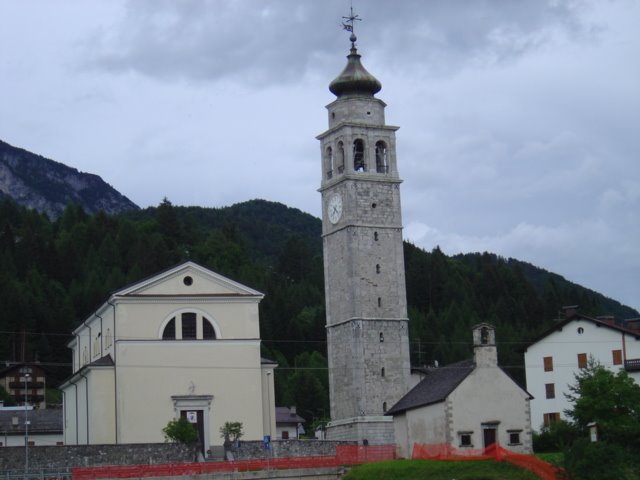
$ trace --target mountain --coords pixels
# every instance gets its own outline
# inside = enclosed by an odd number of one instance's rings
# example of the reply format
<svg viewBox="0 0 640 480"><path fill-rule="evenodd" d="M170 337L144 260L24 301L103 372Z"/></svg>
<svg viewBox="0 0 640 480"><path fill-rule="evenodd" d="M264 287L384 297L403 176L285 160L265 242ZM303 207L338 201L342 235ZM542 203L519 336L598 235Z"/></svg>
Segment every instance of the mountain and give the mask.
<svg viewBox="0 0 640 480"><path fill-rule="evenodd" d="M135 210L140 208L96 175L82 172L58 162L40 156L0 141L0 197L10 197L19 204L46 214L51 218L57 218L69 203L80 205L86 212L93 213L101 210L109 214L114 214L129 210Z"/></svg>

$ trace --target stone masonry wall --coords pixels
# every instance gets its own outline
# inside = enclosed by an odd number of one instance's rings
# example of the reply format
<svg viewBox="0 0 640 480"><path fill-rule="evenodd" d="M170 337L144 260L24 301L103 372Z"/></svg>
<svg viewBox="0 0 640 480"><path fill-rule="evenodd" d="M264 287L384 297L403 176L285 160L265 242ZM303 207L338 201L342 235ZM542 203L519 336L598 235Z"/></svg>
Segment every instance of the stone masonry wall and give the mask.
<svg viewBox="0 0 640 480"><path fill-rule="evenodd" d="M29 447L29 462L30 470L35 471L43 469L51 470L93 466L154 464L191 462L195 460L194 448L172 443L155 444L91 445L43 446ZM279 440L271 442L271 450L266 450L261 441L241 441L238 447L234 449L235 460L315 456L335 456L337 445L352 445L356 442L341 441L298 440ZM0 472L11 470L23 471L25 464L25 449L21 447L1 447L0 452Z"/></svg>
<svg viewBox="0 0 640 480"><path fill-rule="evenodd" d="M29 447L29 464L30 470L48 469L65 469L71 467L169 463L179 463L190 462L194 460L194 452L192 448L180 444L168 443L158 444L89 445L43 446ZM1 447L0 452L0 472L8 470L23 470L25 465L25 447Z"/></svg>
<svg viewBox="0 0 640 480"><path fill-rule="evenodd" d="M355 445L357 442L347 441L298 440L277 440L271 442L271 446L270 450L265 449L262 441L241 441L238 448L234 448L234 456L236 460L268 458L305 457L312 456L336 456L336 446L341 445Z"/></svg>

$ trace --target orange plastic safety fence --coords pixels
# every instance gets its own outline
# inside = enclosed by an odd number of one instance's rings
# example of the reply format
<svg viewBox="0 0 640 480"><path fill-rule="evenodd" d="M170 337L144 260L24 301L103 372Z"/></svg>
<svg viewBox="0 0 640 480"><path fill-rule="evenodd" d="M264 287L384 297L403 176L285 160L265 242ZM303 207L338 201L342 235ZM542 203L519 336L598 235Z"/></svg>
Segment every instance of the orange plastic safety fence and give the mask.
<svg viewBox="0 0 640 480"><path fill-rule="evenodd" d="M204 474L208 473L276 469L290 469L336 467L343 465L351 465L377 461L395 459L395 445L367 446L354 446L337 446L336 456L321 456L276 458L252 460L172 464L91 467L73 468L72 475L74 480L91 480L105 478L161 477Z"/></svg>
<svg viewBox="0 0 640 480"><path fill-rule="evenodd" d="M493 459L499 461L506 461L532 472L543 480L557 480L562 479L561 470L554 466L549 464L538 458L530 455L515 453L505 449L495 444L485 449L458 449L448 444L433 444L427 445L419 444L415 444L413 450L412 457L414 459L453 460L482 460Z"/></svg>

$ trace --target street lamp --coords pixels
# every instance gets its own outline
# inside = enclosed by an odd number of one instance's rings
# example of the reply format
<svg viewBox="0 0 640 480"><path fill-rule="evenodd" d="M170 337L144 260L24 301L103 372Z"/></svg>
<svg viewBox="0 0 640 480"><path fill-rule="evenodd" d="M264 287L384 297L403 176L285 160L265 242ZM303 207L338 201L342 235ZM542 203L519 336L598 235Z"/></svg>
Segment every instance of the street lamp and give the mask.
<svg viewBox="0 0 640 480"><path fill-rule="evenodd" d="M270 379L271 371L267 371L266 373L267 377L267 390L268 402L267 406L268 412L268 432L270 438L272 434L271 425L271 418L270 397Z"/></svg>
<svg viewBox="0 0 640 480"><path fill-rule="evenodd" d="M28 419L28 382L31 377L30 373L32 371L30 367L25 367L19 370L24 376L24 408L25 416L24 414L25 422L25 474L28 473L29 468L28 435L29 420Z"/></svg>

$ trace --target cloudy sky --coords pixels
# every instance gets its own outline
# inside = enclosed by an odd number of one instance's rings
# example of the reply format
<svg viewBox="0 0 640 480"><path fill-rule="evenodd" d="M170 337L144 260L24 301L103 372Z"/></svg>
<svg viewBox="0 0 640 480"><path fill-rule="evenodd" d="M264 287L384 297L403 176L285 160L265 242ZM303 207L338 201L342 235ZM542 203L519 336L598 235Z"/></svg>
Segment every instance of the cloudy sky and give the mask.
<svg viewBox="0 0 640 480"><path fill-rule="evenodd" d="M355 26L364 66L383 83L379 95L387 104L387 123L401 127L397 134L406 238L428 250L439 244L445 253L488 251L532 263L640 309L640 2L633 0L354 0L354 8L363 20ZM158 204L166 195L176 205L223 206L255 198L277 201L320 216L320 150L315 136L327 128L326 105L334 99L326 86L345 66L349 33L340 30L341 17L348 14L350 0L2 0L0 7L0 139L87 172L96 173L142 207Z"/></svg>

